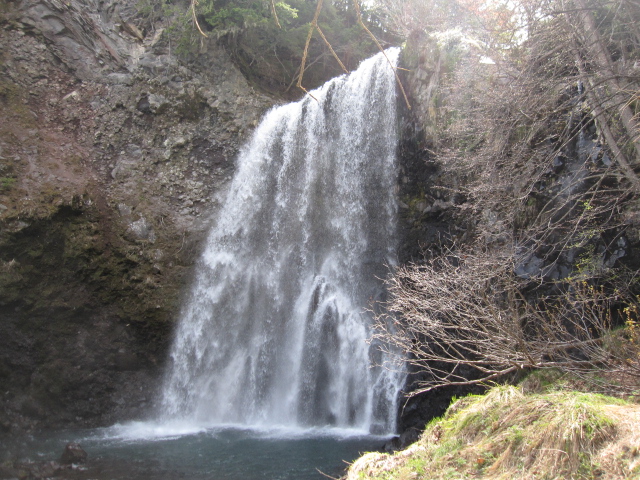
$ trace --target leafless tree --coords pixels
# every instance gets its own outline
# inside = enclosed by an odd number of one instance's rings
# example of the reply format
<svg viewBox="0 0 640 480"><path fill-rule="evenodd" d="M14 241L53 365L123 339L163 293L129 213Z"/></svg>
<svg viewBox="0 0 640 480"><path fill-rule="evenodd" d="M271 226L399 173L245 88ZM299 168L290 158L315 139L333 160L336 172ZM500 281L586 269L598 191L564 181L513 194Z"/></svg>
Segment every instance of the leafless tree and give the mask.
<svg viewBox="0 0 640 480"><path fill-rule="evenodd" d="M635 62L640 53L636 23L627 20L640 17L640 9L635 3L615 0L606 4L584 0L534 0L509 3L516 6L517 19L485 34L495 40L478 42L478 52L463 58L440 84L438 93L442 106L434 155L463 186L458 188L467 200L454 213L467 228L457 243L440 255L399 269L389 281L388 313L379 317L377 337L388 343L390 352L400 352L424 380L413 391L414 395L446 385L468 385L490 381L519 370L555 368L598 382L598 372L606 374L608 389L637 390L640 383L640 349L637 336L636 275L620 266L619 258L627 253L625 244L626 212L639 195L637 93L640 86L640 72ZM494 65L479 66L478 55L492 58ZM483 28L481 20L473 28Z"/></svg>
<svg viewBox="0 0 640 480"><path fill-rule="evenodd" d="M559 292L533 301L519 292L523 282L513 275L513 254L490 254L462 255L451 253L420 265L402 266L388 284L391 296L386 312L378 317L376 336L390 346L388 352L397 354L400 361L408 361L425 380L412 387L412 396L440 387L484 383L523 369L559 369L592 381L601 381L593 372L605 372L610 379L615 377L619 390L627 392L633 390L640 379L640 360L637 339L611 336L615 307L623 300L621 292L592 286L585 280L574 279L558 286ZM633 302L632 310L620 311L631 327L627 334L635 328L637 303ZM615 382L606 384L610 391Z"/></svg>

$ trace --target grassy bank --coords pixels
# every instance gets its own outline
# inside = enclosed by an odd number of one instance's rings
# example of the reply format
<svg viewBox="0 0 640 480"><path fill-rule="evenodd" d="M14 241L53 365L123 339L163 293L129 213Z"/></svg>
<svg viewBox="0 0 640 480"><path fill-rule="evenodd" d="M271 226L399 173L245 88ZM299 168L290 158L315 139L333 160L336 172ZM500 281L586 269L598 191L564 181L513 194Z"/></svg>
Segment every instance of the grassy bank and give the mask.
<svg viewBox="0 0 640 480"><path fill-rule="evenodd" d="M532 394L524 394L522 387L494 387L486 395L466 397L454 403L443 417L430 423L419 441L405 450L396 454L368 453L355 462L348 471L347 480L465 479L472 478L501 479L640 479L640 405L597 394L561 391Z"/></svg>

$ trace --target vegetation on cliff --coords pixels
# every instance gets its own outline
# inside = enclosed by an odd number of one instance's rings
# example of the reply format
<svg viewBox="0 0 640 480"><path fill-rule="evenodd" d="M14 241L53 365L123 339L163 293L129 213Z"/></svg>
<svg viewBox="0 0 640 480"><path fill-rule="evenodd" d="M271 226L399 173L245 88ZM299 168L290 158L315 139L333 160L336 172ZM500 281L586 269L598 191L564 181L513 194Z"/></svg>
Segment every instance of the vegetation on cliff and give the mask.
<svg viewBox="0 0 640 480"><path fill-rule="evenodd" d="M225 47L245 76L261 88L287 98L300 97L303 92L296 88L310 25L315 16L317 3L304 0L294 0L275 2L264 0L202 0L198 2L181 2L142 0L138 3L138 23L143 30L153 29L158 19L168 16L175 18L165 35L176 42L178 54L191 59L210 42L217 42ZM306 89L315 88L331 78L353 69L378 49L370 35L359 25L357 13L351 0L333 0L324 2L318 18L319 29L315 29L308 48L304 76ZM361 12L364 23L386 44L398 39L384 28L378 9L363 5ZM343 64L336 63L334 52Z"/></svg>
<svg viewBox="0 0 640 480"><path fill-rule="evenodd" d="M640 78L636 65L640 58L637 24L626 21L639 15L638 7L626 2L599 3L577 0L569 5L554 1L496 3L454 2L455 8L444 10L434 3L432 22L410 15L412 29L405 50L405 62L413 71L405 76L423 132L417 154L447 174L446 184L427 186L404 201L405 214L412 218L416 229L446 214L448 227L440 230L437 240L423 243L424 256L399 269L389 282L391 298L379 323L380 338L392 345L412 366L414 384L408 390L418 393L442 387L483 383L523 369L560 368L593 380L592 372L618 372L615 381L604 384L594 381L593 388L637 393L640 370L640 346L638 342L637 258L633 251L640 243L637 218L640 158L637 94ZM389 8L401 22L401 12L422 11L422 2L409 2L403 7L390 0ZM608 350L609 332L620 327L618 350ZM459 29L445 34L433 32L433 26Z"/></svg>
<svg viewBox="0 0 640 480"><path fill-rule="evenodd" d="M413 112L405 126L404 165L423 165L428 174L413 181L408 170L401 191L401 212L411 238L421 247L402 252L407 262L389 278L390 298L378 324L378 338L390 345L409 371L403 426L422 426L430 415L443 413L431 398L487 389L496 382L510 383L532 371L559 371L578 380L569 385L570 391L524 394L519 390L500 386L485 396L461 400L440 420L432 421L416 446L394 456L373 453L353 465L348 478L639 478L637 425L638 406L596 396L597 391L635 399L640 392L640 355L638 307L638 174L640 167L638 90L640 50L637 22L640 10L629 2L548 1L494 2L404 2L386 1L396 30L406 34L403 81L411 93Z"/></svg>

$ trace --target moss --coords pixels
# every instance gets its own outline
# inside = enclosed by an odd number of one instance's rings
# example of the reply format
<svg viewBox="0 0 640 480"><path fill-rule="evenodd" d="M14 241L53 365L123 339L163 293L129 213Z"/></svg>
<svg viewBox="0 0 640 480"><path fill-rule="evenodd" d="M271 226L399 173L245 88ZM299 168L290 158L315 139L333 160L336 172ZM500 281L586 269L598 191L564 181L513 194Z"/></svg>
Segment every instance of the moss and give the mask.
<svg viewBox="0 0 640 480"><path fill-rule="evenodd" d="M0 177L0 193L12 189L15 184L16 180L15 178L11 177Z"/></svg>
<svg viewBox="0 0 640 480"><path fill-rule="evenodd" d="M428 216L428 214L424 211L428 204L427 195L422 187L415 195L409 196L405 196L402 200L405 205L407 205L407 208L401 211L404 218L415 229L421 229Z"/></svg>
<svg viewBox="0 0 640 480"><path fill-rule="evenodd" d="M204 116L209 108L205 98L199 93L197 92L189 95L187 94L178 98L179 102L176 107L177 114L185 121L196 121Z"/></svg>
<svg viewBox="0 0 640 480"><path fill-rule="evenodd" d="M24 278L17 262L13 259L8 261L0 261L0 289L3 293L0 299L0 306L16 302L21 298L23 292L22 285Z"/></svg>
<svg viewBox="0 0 640 480"><path fill-rule="evenodd" d="M547 393L551 391L565 390L565 385L566 373L556 369L532 370L520 383L520 388L526 393Z"/></svg>
<svg viewBox="0 0 640 480"><path fill-rule="evenodd" d="M518 387L494 387L486 395L465 397L452 406L444 417L429 423L421 440L407 451L369 465L356 462L357 470L349 473L365 479L402 478L469 478L480 475L484 478L516 478L547 479L564 478L581 479L594 478L601 469L595 454L616 432L617 419L609 414L607 408L613 405L623 407L630 405L619 399L596 394L576 392L556 392L526 395Z"/></svg>

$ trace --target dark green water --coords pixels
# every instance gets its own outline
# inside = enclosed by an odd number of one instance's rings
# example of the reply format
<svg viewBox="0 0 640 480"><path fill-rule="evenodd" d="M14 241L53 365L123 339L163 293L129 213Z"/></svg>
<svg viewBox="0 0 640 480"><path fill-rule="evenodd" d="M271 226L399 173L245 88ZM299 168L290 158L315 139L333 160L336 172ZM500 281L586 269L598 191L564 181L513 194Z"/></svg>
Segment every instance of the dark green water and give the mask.
<svg viewBox="0 0 640 480"><path fill-rule="evenodd" d="M188 433L174 434L146 424L135 424L127 426L87 431L61 432L44 436L14 439L4 454L34 461L58 459L67 442L78 442L87 451L89 458L86 469L65 473L64 478L83 479L162 479L269 480L306 480L327 478L318 471L334 477L341 476L347 465L364 452L377 450L385 443L385 437L360 435L355 432L332 430L300 431L284 430L251 430L236 428L214 428Z"/></svg>

